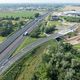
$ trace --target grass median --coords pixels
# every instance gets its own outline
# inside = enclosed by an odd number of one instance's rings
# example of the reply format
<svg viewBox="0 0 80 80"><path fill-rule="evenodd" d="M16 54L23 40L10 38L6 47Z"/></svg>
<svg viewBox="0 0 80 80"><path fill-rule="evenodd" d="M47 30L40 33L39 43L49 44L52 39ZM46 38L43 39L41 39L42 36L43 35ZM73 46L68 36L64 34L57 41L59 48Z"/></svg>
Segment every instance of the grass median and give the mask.
<svg viewBox="0 0 80 80"><path fill-rule="evenodd" d="M5 37L0 36L0 43L2 43L5 39Z"/></svg>
<svg viewBox="0 0 80 80"><path fill-rule="evenodd" d="M27 37L26 36L24 40L19 47L13 52L13 57L15 55L22 49L29 44L37 40L36 38Z"/></svg>
<svg viewBox="0 0 80 80"><path fill-rule="evenodd" d="M40 65L42 58L42 57L44 53L44 50L48 47L46 46L52 45L56 47L57 45L55 44L57 44L55 40L51 40L47 42L34 49L30 52L29 51L29 55L28 53L24 58L21 59L13 65L12 66L8 71L4 73L1 80L31 80L31 77L33 76L33 72L34 73L36 68Z"/></svg>

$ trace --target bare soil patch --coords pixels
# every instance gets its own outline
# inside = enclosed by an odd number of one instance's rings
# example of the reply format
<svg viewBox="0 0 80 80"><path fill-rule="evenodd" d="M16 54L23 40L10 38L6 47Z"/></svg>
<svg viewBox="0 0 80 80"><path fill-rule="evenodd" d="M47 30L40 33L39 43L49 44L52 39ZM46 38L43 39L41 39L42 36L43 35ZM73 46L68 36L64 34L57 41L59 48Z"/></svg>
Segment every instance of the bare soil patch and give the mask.
<svg viewBox="0 0 80 80"><path fill-rule="evenodd" d="M73 45L78 44L80 43L80 35L76 36L75 36L71 38L67 38L66 41L67 42Z"/></svg>
<svg viewBox="0 0 80 80"><path fill-rule="evenodd" d="M63 10L65 11L69 11L73 10L80 11L80 6L66 6Z"/></svg>

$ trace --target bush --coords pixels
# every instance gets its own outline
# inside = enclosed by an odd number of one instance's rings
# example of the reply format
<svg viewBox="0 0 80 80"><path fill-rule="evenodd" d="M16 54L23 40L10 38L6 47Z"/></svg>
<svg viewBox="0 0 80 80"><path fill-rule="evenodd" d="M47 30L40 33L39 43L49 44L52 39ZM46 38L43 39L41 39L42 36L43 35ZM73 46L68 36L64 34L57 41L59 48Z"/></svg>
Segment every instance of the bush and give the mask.
<svg viewBox="0 0 80 80"><path fill-rule="evenodd" d="M45 29L45 33L51 33L55 30L55 26L50 26L52 27L46 27Z"/></svg>
<svg viewBox="0 0 80 80"><path fill-rule="evenodd" d="M62 47L64 51L65 52L61 52L61 50L60 49L56 51L56 54L54 50L55 50L54 47L48 47L47 50L43 51L45 52L44 55L43 59L42 60L42 65L41 63L38 69L35 74L37 74L34 76L38 79L36 80L79 80L80 78L80 57L79 57L75 54L77 53L76 51L74 55L73 52L70 50L74 50L73 49L72 45L71 45L67 43L63 43L63 44L59 46Z"/></svg>
<svg viewBox="0 0 80 80"><path fill-rule="evenodd" d="M39 13L35 13L35 17L36 19L39 15Z"/></svg>
<svg viewBox="0 0 80 80"><path fill-rule="evenodd" d="M71 22L80 22L80 17L64 17L65 20Z"/></svg>
<svg viewBox="0 0 80 80"><path fill-rule="evenodd" d="M30 36L34 38L39 38L40 32L40 28L39 27L37 28L31 32Z"/></svg>

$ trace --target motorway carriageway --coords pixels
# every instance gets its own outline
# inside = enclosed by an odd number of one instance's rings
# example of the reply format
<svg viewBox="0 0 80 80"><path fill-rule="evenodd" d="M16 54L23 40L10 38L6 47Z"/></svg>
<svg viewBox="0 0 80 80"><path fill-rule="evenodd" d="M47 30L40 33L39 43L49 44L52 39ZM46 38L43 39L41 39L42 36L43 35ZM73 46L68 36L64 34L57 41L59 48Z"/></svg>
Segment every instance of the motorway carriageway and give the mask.
<svg viewBox="0 0 80 80"><path fill-rule="evenodd" d="M20 30L18 33L19 35L18 35L19 37L18 38L15 38L16 35L16 33L12 35L11 38L8 39L5 42L3 42L3 45L0 45L0 50L3 49L2 47L6 48L2 51L0 55L0 66L7 61L7 59L9 59L11 57L12 54L15 50L23 41L24 40L24 36L23 36L24 31L27 31L29 34L46 16L49 15L51 12L50 13L46 13L45 15L42 15L41 17L39 17L31 22L31 23L28 24L28 25L26 24L26 26L23 27L23 30ZM13 42L8 42L11 41L13 39ZM5 46L9 46L7 48ZM7 43L10 43L7 45ZM19 32L22 31L21 33ZM16 39L14 40L14 39ZM1 47L1 46L3 46ZM20 33L20 34L19 34ZM21 34L21 35L20 34ZM19 35L20 35L20 36ZM14 38L13 37L14 37ZM10 40L11 39L11 40Z"/></svg>
<svg viewBox="0 0 80 80"><path fill-rule="evenodd" d="M23 57L22 57L25 56L27 53L41 44L46 42L52 39L55 39L61 36L63 36L66 35L67 33L75 31L78 27L75 26L75 25L71 26L70 28L66 30L65 34L64 31L63 32L62 31L57 33L56 33L49 36L50 37L42 38L42 39L40 39L28 45L28 46L26 46L25 48L19 52L18 54L15 55L16 56L10 57L9 59L6 59L6 62L1 65L0 65L0 75L3 73L14 63ZM74 28L72 29L72 27ZM75 27L74 27L75 26ZM61 33L62 32L62 33Z"/></svg>

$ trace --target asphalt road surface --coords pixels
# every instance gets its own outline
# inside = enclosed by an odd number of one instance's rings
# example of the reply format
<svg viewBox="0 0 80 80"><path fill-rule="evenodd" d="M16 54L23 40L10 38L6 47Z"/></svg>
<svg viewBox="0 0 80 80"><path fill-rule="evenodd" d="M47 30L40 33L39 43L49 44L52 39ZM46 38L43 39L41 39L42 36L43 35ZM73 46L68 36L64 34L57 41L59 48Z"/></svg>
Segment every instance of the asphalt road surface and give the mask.
<svg viewBox="0 0 80 80"><path fill-rule="evenodd" d="M20 59L24 56L30 51L43 43L44 43L52 39L55 39L61 36L63 36L70 32L71 32L75 31L78 27L77 28L74 24L72 27L68 28L65 32L64 34L64 31L59 32L51 35L45 38L39 39L36 41L32 43L27 46L17 54L16 55L5 60L5 62L3 62L0 66L0 75L6 71L11 65Z"/></svg>
<svg viewBox="0 0 80 80"><path fill-rule="evenodd" d="M13 34L11 37L9 37L9 39L6 40L5 42L4 42L0 45L0 50L2 50L1 54L0 54L0 66L7 61L7 59L9 59L11 57L12 54L15 50L23 41L24 39L23 33L26 31L29 33L48 15L49 15L51 12L50 13L49 12L44 15L43 15L32 21L28 25L26 24L26 26L24 26L22 30L18 31L18 33ZM17 38L14 37L17 35ZM17 34L19 34L18 36ZM10 40L10 39L12 39ZM13 42L12 42L13 41ZM6 47L7 46L7 47Z"/></svg>
<svg viewBox="0 0 80 80"><path fill-rule="evenodd" d="M27 30L32 27L32 29L34 25L39 23L40 22L50 13L52 12L47 12L47 13L41 16L40 16L37 18L28 23L25 24L23 28L19 30L15 33L9 37L2 43L0 45L0 54L10 45L19 37Z"/></svg>

